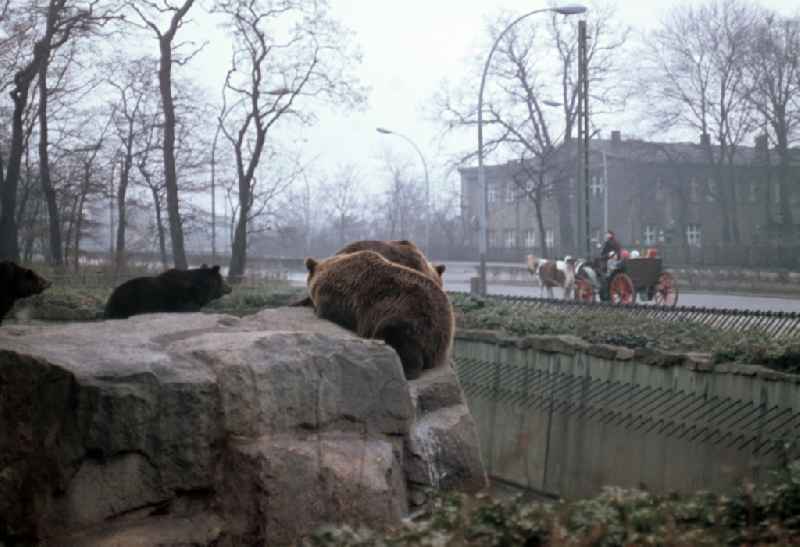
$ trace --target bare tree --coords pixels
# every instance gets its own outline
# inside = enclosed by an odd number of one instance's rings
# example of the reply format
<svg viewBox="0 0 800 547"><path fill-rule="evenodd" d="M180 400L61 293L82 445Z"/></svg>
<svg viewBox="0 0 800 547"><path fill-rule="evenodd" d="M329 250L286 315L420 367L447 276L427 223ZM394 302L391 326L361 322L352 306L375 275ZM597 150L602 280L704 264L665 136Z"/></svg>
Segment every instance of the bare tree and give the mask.
<svg viewBox="0 0 800 547"><path fill-rule="evenodd" d="M126 63L121 59L117 59L113 64L124 67L116 76L108 79L108 83L117 92L118 98L112 116L115 132L120 143L121 164L119 182L117 188L117 223L115 267L118 272L126 269L126 232L127 224L126 205L127 191L130 183L136 155L140 152L142 136L151 129L141 124L143 120L149 120L148 116L141 116L143 106L152 96L154 88L151 76L154 72L155 61L148 57L142 57Z"/></svg>
<svg viewBox="0 0 800 547"><path fill-rule="evenodd" d="M166 188L168 214L174 265L180 269L186 269L188 265L185 252L182 222L180 217L178 183L175 157L176 127L176 117L172 86L172 77L173 65L186 63L192 55L182 59L175 59L174 41L178 31L184 24L187 14L194 4L194 0L183 0L179 6L168 0L135 0L129 4L147 28L155 34L159 43L159 88L161 97L164 122L163 139L164 176ZM164 31L159 27L157 19L164 15L169 15L169 21Z"/></svg>
<svg viewBox="0 0 800 547"><path fill-rule="evenodd" d="M484 140L484 153L488 156L518 158L524 157L540 167L553 165L550 159L563 144L572 141L577 117L577 99L579 91L577 79L577 33L574 23L555 14L549 19L529 19L511 28L496 49L489 69L485 94L483 120L487 136ZM629 32L628 28L616 22L614 8L599 4L589 12L590 45L587 51L590 87L593 91L592 99L597 115L624 103L625 95L617 77L620 63L618 51L626 42ZM477 111L474 82L445 89L434 98L436 117L444 122L447 131L459 130L477 124ZM541 181L548 179L560 182L542 195L556 200L560 222L559 229L562 243L568 245L573 242L568 177L545 177L533 177ZM511 15L502 15L488 30L493 43L511 20ZM475 62L476 68L468 79L473 82L478 78L486 59L482 57ZM458 157L459 164L472 159L475 151ZM551 62L552 55L543 54L548 50L556 54L558 63ZM528 185L533 181L523 176L524 184ZM556 110L547 107L560 107L560 113Z"/></svg>
<svg viewBox="0 0 800 547"><path fill-rule="evenodd" d="M325 197L326 213L337 235L337 244L340 248L347 244L349 236L362 220L360 213L362 202L361 197L362 191L359 176L354 165L344 165L339 167L327 183L323 185L322 192Z"/></svg>
<svg viewBox="0 0 800 547"><path fill-rule="evenodd" d="M363 99L349 68L356 59L335 21L330 18L327 3L314 0L289 0L277 3L266 0L219 0L216 6L217 11L226 15L234 44L231 66L226 78L223 90L224 105L220 117L221 128L234 153L237 177L238 219L234 232L229 277L234 279L243 275L246 267L249 224L253 218L254 196L260 184L272 187L261 198L278 195L283 188L279 180L258 171L268 147L268 136L279 120L287 117L304 124L311 124L315 119L308 108L310 99L343 105L358 105ZM304 21L302 26L293 24L299 17Z"/></svg>
<svg viewBox="0 0 800 547"><path fill-rule="evenodd" d="M779 161L779 188L781 217L785 235L793 235L794 221L792 207L793 186L789 171L790 149L800 136L800 16L789 18L780 17L770 11L764 10L759 13L759 20L754 29L754 38L751 42L746 67L751 83L748 95L750 107L757 111L765 126L764 131L772 136Z"/></svg>
<svg viewBox="0 0 800 547"><path fill-rule="evenodd" d="M425 209L424 195L421 188L408 174L409 166L405 164L400 163L387 152L384 156L384 169L389 177L388 186L379 198L381 205L380 213L376 219L380 224L377 231L383 234L381 238L396 239L416 239L418 233L417 229L420 225L416 220L422 220L418 212Z"/></svg>
<svg viewBox="0 0 800 547"><path fill-rule="evenodd" d="M701 5L684 5L670 11L657 30L649 35L646 41L646 69L641 71L644 93L649 99L648 108L659 131L674 129L694 129L701 137L701 146L711 170L711 177L706 191L720 205L723 239L727 242L738 242L740 238L736 210L736 189L733 165L738 150L745 138L754 128L753 112L748 99L748 80L745 70L749 42L756 24L756 12L750 5L738 0L709 0Z"/></svg>
<svg viewBox="0 0 800 547"><path fill-rule="evenodd" d="M68 0L48 0L45 5L34 5L31 11L42 15L44 19L44 28L33 45L32 55L15 73L11 94L14 107L12 118L12 136L6 177L2 188L0 220L0 258L19 259L18 228L15 220L16 202L23 148L24 134L23 114L28 104L30 89L35 77L40 79L39 115L40 125L39 129L40 177L47 202L50 222L50 249L51 261L60 266L62 252L57 203L49 176L47 128L47 69L54 53L72 38L91 31L112 18L112 12L99 0L89 0L68 3Z"/></svg>
<svg viewBox="0 0 800 547"><path fill-rule="evenodd" d="M141 151L137 157L136 166L142 178L144 184L152 197L155 215L154 220L156 234L161 261L164 268L168 268L169 261L166 248L166 231L163 218L162 196L165 192L166 187L163 177L158 176L152 162L153 151L158 151L159 143L164 141L161 135L162 128L158 121L160 116L156 113L152 114L140 113L139 115L142 120L141 125L149 129L143 134L143 143Z"/></svg>

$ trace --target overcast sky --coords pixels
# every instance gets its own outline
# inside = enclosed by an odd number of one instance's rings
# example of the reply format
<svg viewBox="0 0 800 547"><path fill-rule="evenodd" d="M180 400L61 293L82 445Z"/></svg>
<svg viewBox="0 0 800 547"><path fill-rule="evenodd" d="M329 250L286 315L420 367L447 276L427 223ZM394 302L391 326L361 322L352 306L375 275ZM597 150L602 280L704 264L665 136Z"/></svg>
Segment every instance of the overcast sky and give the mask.
<svg viewBox="0 0 800 547"><path fill-rule="evenodd" d="M347 114L323 113L317 125L305 131L309 156L319 155L321 167L329 172L342 163L358 164L363 177L368 180L384 178L380 162L384 147L392 147L392 153L422 171L416 152L403 139L378 134L374 128L381 126L403 133L416 142L425 155L431 170L433 188L442 188L444 175L442 168L446 154L452 154L456 143L446 142L443 149L437 137L441 128L425 118L425 109L444 77L458 82L467 70L467 62L485 43L486 21L504 9L519 15L549 4L541 1L501 0L331 0L331 11L342 23L353 31L363 53L363 63L358 73L371 90L366 111ZM644 31L657 23L660 14L678 2L671 0L661 0L658 4L645 0L621 0L617 2L619 22L632 26L635 31ZM229 58L229 48L215 39L202 57L202 62L218 65L213 71L224 74ZM798 0L765 0L760 3L787 15L800 7ZM477 144L477 136L466 133L460 144ZM573 16L576 23L580 16Z"/></svg>

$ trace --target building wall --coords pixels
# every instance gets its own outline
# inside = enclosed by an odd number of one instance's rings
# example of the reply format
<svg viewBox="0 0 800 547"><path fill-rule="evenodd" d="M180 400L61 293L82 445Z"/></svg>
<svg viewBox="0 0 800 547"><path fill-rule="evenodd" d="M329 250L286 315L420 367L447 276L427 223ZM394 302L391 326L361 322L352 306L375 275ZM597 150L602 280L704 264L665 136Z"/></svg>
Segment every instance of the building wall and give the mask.
<svg viewBox="0 0 800 547"><path fill-rule="evenodd" d="M595 250L602 243L604 227L603 217L606 170L608 179L608 228L614 230L624 247L633 248L661 244L681 245L689 250L725 244L723 215L720 203L714 196L715 188L710 167L697 164L631 160L621 154L613 154L613 147L606 157L605 171L602 153L596 150L590 155L590 225ZM506 200L506 189L514 186L511 176L514 171L514 163L485 167L490 196L488 223L490 236L488 256L489 260L520 261L525 254L541 252L541 241L533 203L524 197ZM739 245L756 245L765 240L779 213L777 186L777 168L754 164L736 166L731 175L735 181L736 203L730 208L739 228ZM477 249L480 194L477 187L477 168L461 169L462 205L464 214L471 224L470 241L464 243ZM575 243L560 241L558 209L554 198L544 202L543 209L545 228L552 231L555 257L572 251ZM570 199L571 223L575 226L575 177L570 180ZM800 218L800 192L794 192L793 207L796 220ZM536 232L536 246L526 246L525 233L529 230ZM509 246L503 234L512 229L516 235L516 246ZM800 169L794 168L793 175L800 181Z"/></svg>

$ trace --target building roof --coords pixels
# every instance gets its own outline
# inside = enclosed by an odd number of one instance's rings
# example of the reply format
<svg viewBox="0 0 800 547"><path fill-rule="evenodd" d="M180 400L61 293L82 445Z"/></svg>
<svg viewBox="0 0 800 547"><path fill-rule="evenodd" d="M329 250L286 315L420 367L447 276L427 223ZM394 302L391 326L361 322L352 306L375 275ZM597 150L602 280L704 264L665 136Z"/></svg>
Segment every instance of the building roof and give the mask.
<svg viewBox="0 0 800 547"><path fill-rule="evenodd" d="M637 139L614 140L610 139L592 139L589 146L590 154L597 154L605 152L607 158L632 162L663 165L673 163L700 166L708 166L707 152L703 146L698 143L682 142L660 142ZM734 166L754 166L763 165L763 152L754 146L738 146L733 161ZM502 175L508 168L520 164L517 159L502 164L485 166L487 176ZM796 147L790 150L790 164L800 167L800 148ZM464 177L474 177L477 170L475 166L458 168ZM577 140L561 146L563 151L571 150L573 155ZM770 153L770 162L773 166L778 165L777 153L772 149ZM713 146L714 153L718 156L720 146Z"/></svg>

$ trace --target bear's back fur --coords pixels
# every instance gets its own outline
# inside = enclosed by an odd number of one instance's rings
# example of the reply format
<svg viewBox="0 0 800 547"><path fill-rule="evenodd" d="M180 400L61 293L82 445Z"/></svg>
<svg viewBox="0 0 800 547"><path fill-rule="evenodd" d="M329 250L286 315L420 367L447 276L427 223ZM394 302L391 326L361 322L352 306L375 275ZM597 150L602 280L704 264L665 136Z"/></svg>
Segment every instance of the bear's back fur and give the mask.
<svg viewBox="0 0 800 547"><path fill-rule="evenodd" d="M427 275L441 287L443 283L441 277L445 270L444 265L433 266L418 247L413 242L406 240L364 240L351 243L338 251L336 255L347 254L362 251L374 251L388 260Z"/></svg>
<svg viewBox="0 0 800 547"><path fill-rule="evenodd" d="M310 258L305 261L309 271L308 290L318 316L332 321L355 332L362 337L383 340L397 351L408 379L415 379L424 370L445 365L448 360L454 329L454 317L448 297L437 283L427 275L390 261L374 251L361 251L332 257L318 262Z"/></svg>
<svg viewBox="0 0 800 547"><path fill-rule="evenodd" d="M224 282L217 266L209 268L204 265L200 268L185 270L170 269L154 277L150 276L134 278L118 286L111 294L105 308L105 318L125 318L138 314L162 312L181 312L198 311L209 302L231 291Z"/></svg>

